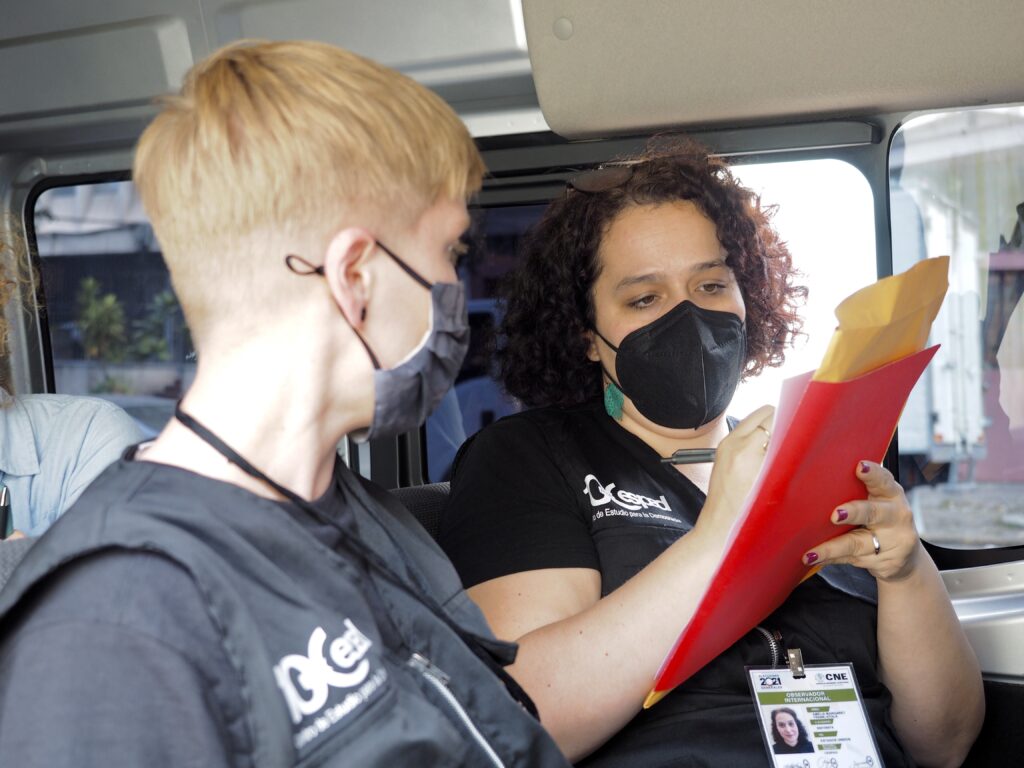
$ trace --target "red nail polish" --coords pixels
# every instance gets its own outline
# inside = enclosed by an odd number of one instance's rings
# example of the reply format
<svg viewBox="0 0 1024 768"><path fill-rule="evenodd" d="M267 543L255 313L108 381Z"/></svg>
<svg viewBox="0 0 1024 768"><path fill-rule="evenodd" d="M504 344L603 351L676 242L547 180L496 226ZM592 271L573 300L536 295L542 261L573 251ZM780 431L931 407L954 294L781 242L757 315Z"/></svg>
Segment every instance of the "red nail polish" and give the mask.
<svg viewBox="0 0 1024 768"><path fill-rule="evenodd" d="M869 472L870 468L867 462L861 461L860 464L860 471L865 474Z"/></svg>
<svg viewBox="0 0 1024 768"><path fill-rule="evenodd" d="M844 509L839 509L836 514L837 522L842 522L848 518L848 512Z"/></svg>
<svg viewBox="0 0 1024 768"><path fill-rule="evenodd" d="M805 557L805 562L807 565L811 565L815 563L820 557L814 552L809 552Z"/></svg>

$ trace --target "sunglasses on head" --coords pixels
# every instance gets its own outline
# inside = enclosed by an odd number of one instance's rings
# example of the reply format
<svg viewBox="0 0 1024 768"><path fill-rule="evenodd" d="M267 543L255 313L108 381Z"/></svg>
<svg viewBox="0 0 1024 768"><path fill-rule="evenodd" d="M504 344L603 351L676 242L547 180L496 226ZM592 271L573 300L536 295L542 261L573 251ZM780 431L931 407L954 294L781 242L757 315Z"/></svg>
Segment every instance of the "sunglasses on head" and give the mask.
<svg viewBox="0 0 1024 768"><path fill-rule="evenodd" d="M623 185L631 179L639 162L612 164L574 174L567 181L567 193L572 190L586 193L598 193L610 190Z"/></svg>

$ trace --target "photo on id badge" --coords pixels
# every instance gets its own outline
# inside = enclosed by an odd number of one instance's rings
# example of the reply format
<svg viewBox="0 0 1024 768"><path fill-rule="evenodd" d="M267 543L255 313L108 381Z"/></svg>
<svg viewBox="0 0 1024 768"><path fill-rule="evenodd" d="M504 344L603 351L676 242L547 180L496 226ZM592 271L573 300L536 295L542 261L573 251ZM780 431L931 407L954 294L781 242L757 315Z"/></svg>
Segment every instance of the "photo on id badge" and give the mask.
<svg viewBox="0 0 1024 768"><path fill-rule="evenodd" d="M851 663L830 665L807 665L799 677L789 668L747 667L748 679L765 746L771 763L776 768L884 768L867 716Z"/></svg>

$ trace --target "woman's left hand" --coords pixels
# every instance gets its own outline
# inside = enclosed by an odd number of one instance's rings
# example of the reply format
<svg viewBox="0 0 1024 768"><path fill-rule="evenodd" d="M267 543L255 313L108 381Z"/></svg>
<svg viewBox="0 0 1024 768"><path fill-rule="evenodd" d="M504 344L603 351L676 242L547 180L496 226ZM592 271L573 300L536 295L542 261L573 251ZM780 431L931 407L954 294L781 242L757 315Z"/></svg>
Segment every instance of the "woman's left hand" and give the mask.
<svg viewBox="0 0 1024 768"><path fill-rule="evenodd" d="M878 579L884 581L900 581L914 570L920 549L920 541L914 525L913 516L903 490L888 470L874 462L860 461L855 471L859 479L863 481L868 492L868 499L846 502L833 511L831 518L834 524L863 526L821 544L804 555L804 561L808 566L846 563L865 569Z"/></svg>

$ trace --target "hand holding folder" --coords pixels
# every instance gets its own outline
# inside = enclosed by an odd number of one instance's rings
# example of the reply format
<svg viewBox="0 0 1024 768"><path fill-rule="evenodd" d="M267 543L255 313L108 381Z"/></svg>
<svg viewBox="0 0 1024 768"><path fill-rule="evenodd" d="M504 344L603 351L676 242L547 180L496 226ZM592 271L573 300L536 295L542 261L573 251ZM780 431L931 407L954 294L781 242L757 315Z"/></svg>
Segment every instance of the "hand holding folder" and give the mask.
<svg viewBox="0 0 1024 768"><path fill-rule="evenodd" d="M922 261L906 273L881 280L849 297L837 307L838 328L818 370L785 381L768 450L760 474L729 535L726 551L694 614L661 667L644 707L649 707L721 653L785 601L795 586L809 574L800 557L807 549L851 529L831 523L831 509L846 501L866 497L864 486L852 472L859 459L882 460L910 391L938 347L922 350L947 288L948 257Z"/></svg>

